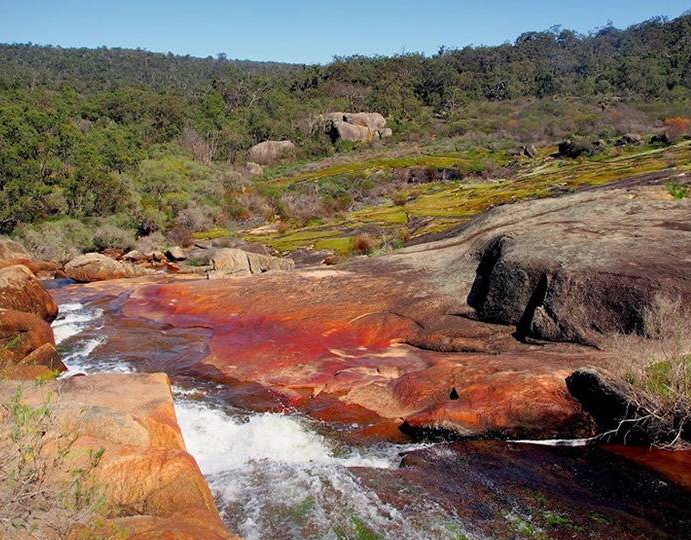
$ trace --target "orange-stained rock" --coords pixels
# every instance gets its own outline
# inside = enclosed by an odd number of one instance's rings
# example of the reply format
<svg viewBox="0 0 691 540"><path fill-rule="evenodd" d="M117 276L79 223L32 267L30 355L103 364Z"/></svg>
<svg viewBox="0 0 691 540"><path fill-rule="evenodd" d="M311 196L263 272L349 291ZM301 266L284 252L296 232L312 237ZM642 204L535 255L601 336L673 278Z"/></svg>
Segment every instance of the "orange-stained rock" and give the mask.
<svg viewBox="0 0 691 540"><path fill-rule="evenodd" d="M117 519L110 521L116 530L125 530L128 540L240 540L237 536L229 533L215 512L209 512L197 509L177 513L165 518L146 516L135 516Z"/></svg>
<svg viewBox="0 0 691 540"><path fill-rule="evenodd" d="M61 266L56 262L50 261L36 261L26 258L16 258L8 260L0 259L0 268L17 265L23 265L30 269L35 275L49 277L53 275Z"/></svg>
<svg viewBox="0 0 691 540"><path fill-rule="evenodd" d="M49 322L56 318L59 308L53 299L43 287L40 282L28 268L22 265L14 265L0 269L0 308L4 309L34 313Z"/></svg>
<svg viewBox="0 0 691 540"><path fill-rule="evenodd" d="M56 350L52 330L49 324L35 314L23 312L0 309L0 372L5 377L13 379L29 379L41 376L46 376L55 371L61 372L66 369Z"/></svg>
<svg viewBox="0 0 691 540"><path fill-rule="evenodd" d="M194 373L233 385L237 381L258 383L284 395L290 406L301 407L318 417L325 415L363 425L363 436L391 435L390 427L408 420L404 427L415 434L442 430L458 436L554 437L591 435L593 427L580 406L567 392L564 379L572 368L602 361L602 354L581 346L552 344L537 346L516 342L509 327L492 325L457 316L441 315L449 304L421 278L390 266L384 270L368 260L367 266L352 266L347 270L307 270L213 282L179 282L136 288L123 310L125 317L145 317L180 328L202 327L211 333L207 357ZM316 397L339 401L340 407L331 404L328 412L311 404ZM449 399L455 388L461 399Z"/></svg>
<svg viewBox="0 0 691 540"><path fill-rule="evenodd" d="M208 486L194 458L184 450L158 447L141 447L125 445L117 447L106 446L102 464L98 467L96 478L98 485L103 486L104 494L110 503L114 505L125 515L147 515L167 517L183 509L202 509L210 512L215 510L214 501Z"/></svg>
<svg viewBox="0 0 691 540"><path fill-rule="evenodd" d="M691 491L691 450L680 450L674 451L654 448L614 445L607 445L603 447L611 452L625 457L647 468L661 473L677 484Z"/></svg>
<svg viewBox="0 0 691 540"><path fill-rule="evenodd" d="M220 539L233 540L238 538L228 533L221 522L208 486L193 457L186 451L176 419L168 377L163 374L99 374L48 382L38 386L24 383L22 397L25 403L36 406L45 402L46 396L50 396L51 417L55 420L51 429L76 437L68 455L64 471L54 470L49 473L49 482L58 482L72 469L90 467L95 452L103 451L102 457L89 477L103 495L117 517L106 524L116 526L112 530L126 533L125 538L154 539L196 538L213 540ZM0 382L0 402L6 402L14 393L18 382ZM90 531L76 530L70 538L77 540Z"/></svg>

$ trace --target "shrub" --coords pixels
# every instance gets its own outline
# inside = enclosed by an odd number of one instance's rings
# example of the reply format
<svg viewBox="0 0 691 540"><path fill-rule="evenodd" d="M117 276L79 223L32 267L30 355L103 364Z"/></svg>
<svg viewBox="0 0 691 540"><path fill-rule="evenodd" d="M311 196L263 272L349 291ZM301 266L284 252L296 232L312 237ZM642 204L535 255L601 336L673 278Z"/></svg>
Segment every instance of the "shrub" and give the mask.
<svg viewBox="0 0 691 540"><path fill-rule="evenodd" d="M94 245L98 250L114 249L129 250L135 243L135 235L133 230L124 229L114 225L106 224L96 229L93 239Z"/></svg>
<svg viewBox="0 0 691 540"><path fill-rule="evenodd" d="M667 184L667 191L673 198L681 200L691 195L691 189L689 186L672 181Z"/></svg>
<svg viewBox="0 0 691 540"><path fill-rule="evenodd" d="M167 242L163 242L173 245L184 247L189 247L193 245L195 240L191 230L187 227L182 225L178 225L166 233Z"/></svg>
<svg viewBox="0 0 691 540"><path fill-rule="evenodd" d="M376 243L372 236L367 233L361 233L356 236L353 243L353 248L354 252L364 255L370 254L376 245Z"/></svg>
<svg viewBox="0 0 691 540"><path fill-rule="evenodd" d="M60 220L47 222L35 225L24 225L15 231L15 235L29 251L34 259L45 260L67 261L86 251L94 250L94 240L92 231L80 221L75 219L66 218Z"/></svg>
<svg viewBox="0 0 691 540"><path fill-rule="evenodd" d="M689 135L691 132L691 118L677 116L679 117L672 117L665 120L665 131L670 141L674 142L685 136Z"/></svg>
<svg viewBox="0 0 691 540"><path fill-rule="evenodd" d="M322 198L316 191L309 192L287 192L281 198L281 204L285 215L289 218L293 218L304 222L312 218L321 216L325 214L325 210Z"/></svg>
<svg viewBox="0 0 691 540"><path fill-rule="evenodd" d="M161 232L157 231L146 236L140 237L135 243L135 249L136 249L144 253L161 250L168 245L168 242Z"/></svg>
<svg viewBox="0 0 691 540"><path fill-rule="evenodd" d="M176 226L188 229L191 232L199 232L207 230L214 226L213 212L209 207L196 205L192 205L187 208L178 214L175 221Z"/></svg>

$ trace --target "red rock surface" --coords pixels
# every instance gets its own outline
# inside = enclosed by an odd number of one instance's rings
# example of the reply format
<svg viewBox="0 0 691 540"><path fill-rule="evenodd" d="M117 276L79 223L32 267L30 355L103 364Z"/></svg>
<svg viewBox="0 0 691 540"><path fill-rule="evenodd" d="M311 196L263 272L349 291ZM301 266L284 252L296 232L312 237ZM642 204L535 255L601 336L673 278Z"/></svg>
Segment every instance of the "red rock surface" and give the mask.
<svg viewBox="0 0 691 540"><path fill-rule="evenodd" d="M375 264L351 270L318 270L204 282L183 282L137 287L122 310L126 317L146 317L177 328L201 327L211 333L207 357L195 371L220 382L255 382L285 395L284 405L303 407L316 416L351 418L357 416L383 436L392 437L391 425L401 425L409 431L442 431L448 434L553 437L591 434L593 427L566 390L564 379L571 368L598 361L598 355L590 349L568 345L526 345L513 340L507 327L489 325L458 316L443 316L446 301L415 275L389 266L385 272ZM328 407L312 405L317 398ZM410 346L414 342L433 351Z"/></svg>
<svg viewBox="0 0 691 540"><path fill-rule="evenodd" d="M659 472L678 484L690 491L691 491L691 450L678 450L674 451L654 448L625 446L617 445L608 445L604 447L611 452L625 457L649 469Z"/></svg>

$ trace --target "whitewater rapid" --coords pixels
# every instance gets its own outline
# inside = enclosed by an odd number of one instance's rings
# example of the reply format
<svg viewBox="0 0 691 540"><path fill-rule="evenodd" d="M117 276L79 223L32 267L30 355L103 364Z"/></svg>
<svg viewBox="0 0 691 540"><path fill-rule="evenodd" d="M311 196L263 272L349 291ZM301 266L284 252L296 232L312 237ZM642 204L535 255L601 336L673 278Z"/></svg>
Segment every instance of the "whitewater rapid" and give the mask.
<svg viewBox="0 0 691 540"><path fill-rule="evenodd" d="M456 540L464 529L454 516L423 500L414 525L403 510L383 502L375 492L363 485L355 472L359 468L374 470L395 469L400 465L401 453L423 446L384 444L356 447L323 435L318 422L296 413L259 413L230 407L218 395L223 387L186 379L184 387L174 384L173 391L177 418L187 449L195 458L208 481L225 522L246 540L357 540L364 537L382 540ZM68 369L66 377L79 373L136 371L137 365L101 351L108 337L100 330L106 323L102 308L76 303L60 305L60 315L53 325L57 343Z"/></svg>

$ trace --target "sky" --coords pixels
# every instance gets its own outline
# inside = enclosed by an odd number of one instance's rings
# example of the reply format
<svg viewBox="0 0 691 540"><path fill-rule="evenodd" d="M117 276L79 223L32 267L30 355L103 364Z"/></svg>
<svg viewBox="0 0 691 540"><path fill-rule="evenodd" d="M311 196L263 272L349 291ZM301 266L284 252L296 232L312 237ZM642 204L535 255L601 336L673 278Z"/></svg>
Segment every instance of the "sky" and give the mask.
<svg viewBox="0 0 691 540"><path fill-rule="evenodd" d="M387 55L409 52L435 53L441 46L489 45L512 41L524 31L547 29L555 25L584 32L606 25L609 19L618 27L625 27L657 15L676 17L691 7L691 0L350 0L334 2L311 0L119 0L0 0L0 42L49 44L67 47L122 47L200 56L216 55L222 52L230 58L306 63L326 63L336 55Z"/></svg>

